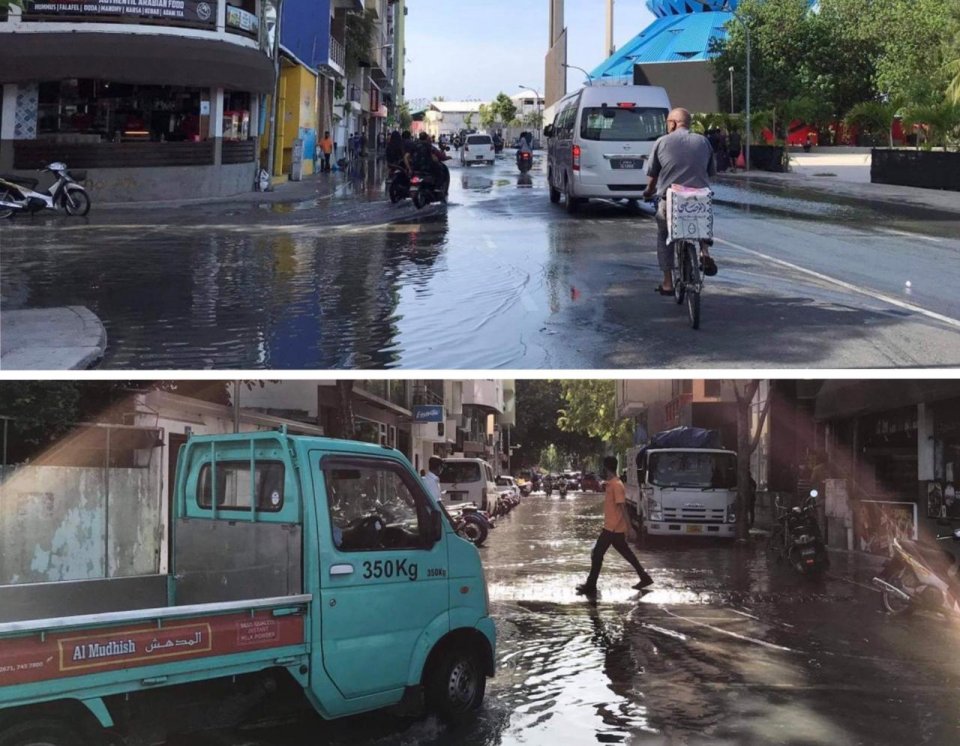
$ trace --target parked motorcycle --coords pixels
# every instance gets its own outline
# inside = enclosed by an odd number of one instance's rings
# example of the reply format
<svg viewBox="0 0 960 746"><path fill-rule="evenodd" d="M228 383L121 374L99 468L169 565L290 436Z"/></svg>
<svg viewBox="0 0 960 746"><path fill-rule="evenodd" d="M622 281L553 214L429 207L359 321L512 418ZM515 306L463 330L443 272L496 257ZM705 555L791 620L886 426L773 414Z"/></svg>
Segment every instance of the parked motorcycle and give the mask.
<svg viewBox="0 0 960 746"><path fill-rule="evenodd" d="M892 555L879 575L872 580L881 592L881 607L893 616L906 616L919 609L960 616L960 582L958 576L960 562L955 554L934 543L930 543L894 538L892 544ZM951 540L960 541L960 529L955 529L951 535L936 537L937 541Z"/></svg>
<svg viewBox="0 0 960 746"><path fill-rule="evenodd" d="M818 522L816 499L819 495L818 490L812 490L800 506L785 509L778 498L775 504L777 509L776 523L770 537L769 548L774 551L778 560L786 560L800 574L809 576L818 575L829 567L829 559Z"/></svg>
<svg viewBox="0 0 960 746"><path fill-rule="evenodd" d="M45 209L64 209L70 216L84 216L90 211L91 203L87 190L79 183L85 179L85 172L77 172L73 176L69 173L67 165L61 162L52 162L39 171L43 173L53 173L55 182L44 191L36 191L40 179L10 175L0 175L0 219L6 218L18 213L35 213Z"/></svg>
<svg viewBox="0 0 960 746"><path fill-rule="evenodd" d="M493 527L493 523L491 519L485 512L481 511L473 504L466 504L446 509L451 519L454 529L459 536L468 540L476 546L482 546L487 539L489 532Z"/></svg>
<svg viewBox="0 0 960 746"><path fill-rule="evenodd" d="M527 173L532 169L533 163L533 154L528 151L519 151L516 158L518 170L522 173Z"/></svg>

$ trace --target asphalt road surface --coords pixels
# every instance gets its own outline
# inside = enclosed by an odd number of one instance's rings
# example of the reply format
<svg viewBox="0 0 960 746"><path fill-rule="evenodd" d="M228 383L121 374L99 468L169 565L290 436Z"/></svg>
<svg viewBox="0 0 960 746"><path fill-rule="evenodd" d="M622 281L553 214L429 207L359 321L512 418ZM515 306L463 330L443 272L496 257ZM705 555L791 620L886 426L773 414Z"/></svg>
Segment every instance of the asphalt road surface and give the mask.
<svg viewBox="0 0 960 746"><path fill-rule="evenodd" d="M916 215L865 204L720 184L716 190L717 275L706 283L701 331L689 329L685 308L652 292L659 279L653 219L614 202L593 202L572 217L548 200L541 155L533 173L521 177L509 156L492 166L462 168L453 160L450 205L416 212L408 202L394 207L383 196L381 167L370 168L369 177L331 176L342 183L332 198L291 204L244 203L177 209L95 210L85 220L50 215L0 224L0 309L85 305L101 317L110 339L102 367L151 369L504 368L519 369L891 367L960 365L960 221L956 216Z"/></svg>
<svg viewBox="0 0 960 746"><path fill-rule="evenodd" d="M602 524L602 495L574 493L564 500L531 495L493 531L482 552L498 634L497 670L475 721L458 730L449 730L432 717L405 721L386 712L327 723L317 721L242 730L231 743L264 746L342 745L501 746L609 743L632 744L804 744L808 746L958 743L960 728L956 713L960 698L960 669L952 652L958 625L933 615L891 620L879 609L878 595L867 585L874 565L848 553L833 553L831 570L823 580L805 579L767 557L762 538L745 547L718 540L675 541L653 545L638 553L656 583L645 596L629 589L635 578L629 566L611 550L600 578L601 595L595 603L576 595L573 587L587 576L590 550Z"/></svg>

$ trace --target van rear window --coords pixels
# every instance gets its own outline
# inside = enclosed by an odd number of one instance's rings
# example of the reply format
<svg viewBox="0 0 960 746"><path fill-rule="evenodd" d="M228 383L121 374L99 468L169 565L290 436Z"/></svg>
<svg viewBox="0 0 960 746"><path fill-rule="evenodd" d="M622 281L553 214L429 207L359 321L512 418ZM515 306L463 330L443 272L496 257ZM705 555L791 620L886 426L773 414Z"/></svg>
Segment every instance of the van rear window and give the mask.
<svg viewBox="0 0 960 746"><path fill-rule="evenodd" d="M666 124L667 110L658 108L589 107L583 109L580 134L582 139L600 141L653 141L666 134Z"/></svg>
<svg viewBox="0 0 960 746"><path fill-rule="evenodd" d="M467 143L471 145L479 145L483 144L487 145L492 144L492 139L488 136L469 136L467 139Z"/></svg>
<svg viewBox="0 0 960 746"><path fill-rule="evenodd" d="M482 481L480 467L478 463L464 462L445 462L441 471L440 480L443 483L470 483Z"/></svg>

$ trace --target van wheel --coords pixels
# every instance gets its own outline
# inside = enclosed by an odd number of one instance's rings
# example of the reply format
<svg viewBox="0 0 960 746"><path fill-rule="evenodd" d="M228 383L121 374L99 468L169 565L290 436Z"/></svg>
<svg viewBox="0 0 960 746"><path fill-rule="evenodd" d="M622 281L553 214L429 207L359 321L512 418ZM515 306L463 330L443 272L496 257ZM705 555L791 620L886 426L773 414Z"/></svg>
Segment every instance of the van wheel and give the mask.
<svg viewBox="0 0 960 746"><path fill-rule="evenodd" d="M561 197L561 192L553 186L552 179L552 174L548 176L549 192L550 202L554 204L559 204Z"/></svg>
<svg viewBox="0 0 960 746"><path fill-rule="evenodd" d="M0 735L0 746L88 746L87 741L61 721L53 719L38 719L15 724L4 730Z"/></svg>
<svg viewBox="0 0 960 746"><path fill-rule="evenodd" d="M485 694L486 678L479 656L472 650L464 646L454 646L443 652L436 664L432 669L426 682L426 696L429 709L445 721L451 723L461 723L468 719L473 711L477 710L482 703Z"/></svg>
<svg viewBox="0 0 960 746"><path fill-rule="evenodd" d="M579 206L579 200L570 193L568 185L567 187L565 203L566 212L571 215L577 213Z"/></svg>

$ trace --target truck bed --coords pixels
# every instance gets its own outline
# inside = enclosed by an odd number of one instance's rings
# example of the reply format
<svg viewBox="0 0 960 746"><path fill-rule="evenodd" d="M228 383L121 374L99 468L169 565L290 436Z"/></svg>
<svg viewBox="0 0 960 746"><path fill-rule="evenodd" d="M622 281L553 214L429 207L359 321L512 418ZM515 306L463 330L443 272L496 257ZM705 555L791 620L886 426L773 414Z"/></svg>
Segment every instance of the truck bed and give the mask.
<svg viewBox="0 0 960 746"><path fill-rule="evenodd" d="M308 652L305 618L311 595L290 596L178 606L106 610L95 613L55 617L27 618L0 622L0 707L52 699L63 696L81 699L255 671L275 666L300 666ZM4 603L4 597L11 586L5 586L0 593L0 608ZM124 606L118 599L114 606Z"/></svg>

